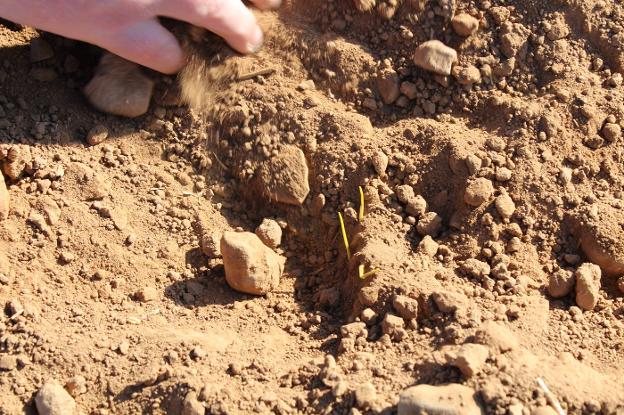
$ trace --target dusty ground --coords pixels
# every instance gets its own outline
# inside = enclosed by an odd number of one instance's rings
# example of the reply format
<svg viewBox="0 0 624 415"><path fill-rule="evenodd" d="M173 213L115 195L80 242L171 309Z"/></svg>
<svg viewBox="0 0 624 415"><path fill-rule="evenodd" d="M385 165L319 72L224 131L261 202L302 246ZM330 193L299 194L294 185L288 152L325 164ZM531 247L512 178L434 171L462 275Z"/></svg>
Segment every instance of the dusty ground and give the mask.
<svg viewBox="0 0 624 415"><path fill-rule="evenodd" d="M48 36L52 55L29 43L38 36L34 31L8 24L0 27L0 158L10 200L9 215L0 225L0 405L0 414L37 413L34 397L46 381L65 385L81 414L211 413L420 413L407 408L427 404L432 415L447 401L452 414L553 414L558 404L568 414L624 414L624 246L622 134L624 123L624 8L621 2L595 0L432 2L355 0L351 2L294 1L264 20L272 33L259 56L240 59L245 75L202 101L205 111L190 110L178 102L176 80L151 74L158 86L149 113L133 120L104 115L91 109L80 92L92 73L95 57L85 46ZM278 253L288 259L279 287L267 296L241 295L227 286L222 260L205 243L229 230L252 231L266 218L276 219L284 231ZM413 64L416 47L434 38L458 51L452 76L436 76ZM302 205L276 202L276 186L301 179L302 165L276 162L296 146L305 153L310 191ZM478 21L470 36L460 36L457 17L466 12ZM343 212L352 256L347 259L336 213ZM402 390L417 384L437 385L432 391L407 393ZM109 131L106 140L93 146L86 139L99 131ZM360 185L364 189L365 215L358 221ZM7 197L0 181L0 218ZM537 384L542 378L552 394Z"/></svg>

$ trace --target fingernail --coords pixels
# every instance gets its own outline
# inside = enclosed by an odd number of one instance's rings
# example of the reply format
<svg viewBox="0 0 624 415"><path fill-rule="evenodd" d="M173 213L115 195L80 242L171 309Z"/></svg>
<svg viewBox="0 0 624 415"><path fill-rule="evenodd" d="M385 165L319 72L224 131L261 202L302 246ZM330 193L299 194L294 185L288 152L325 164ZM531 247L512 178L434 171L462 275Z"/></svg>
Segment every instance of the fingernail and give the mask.
<svg viewBox="0 0 624 415"><path fill-rule="evenodd" d="M254 53L258 52L261 48L263 43L264 37L262 30L258 27L256 27L253 37L253 40L247 44L247 49L249 53Z"/></svg>
<svg viewBox="0 0 624 415"><path fill-rule="evenodd" d="M269 3L269 7L273 9L278 8L281 6L282 2L282 0L270 0Z"/></svg>

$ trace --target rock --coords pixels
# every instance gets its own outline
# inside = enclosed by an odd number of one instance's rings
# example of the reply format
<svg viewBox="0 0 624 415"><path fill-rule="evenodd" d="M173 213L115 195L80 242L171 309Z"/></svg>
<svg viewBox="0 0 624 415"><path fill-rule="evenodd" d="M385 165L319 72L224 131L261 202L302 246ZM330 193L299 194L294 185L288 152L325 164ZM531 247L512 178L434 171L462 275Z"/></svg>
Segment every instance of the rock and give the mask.
<svg viewBox="0 0 624 415"><path fill-rule="evenodd" d="M478 329L474 336L476 343L488 346L491 349L502 353L516 349L518 346L518 341L515 335L505 326L496 322L490 321Z"/></svg>
<svg viewBox="0 0 624 415"><path fill-rule="evenodd" d="M413 187L409 185L400 185L395 188L395 192L399 201L403 203L407 203L416 196Z"/></svg>
<svg viewBox="0 0 624 415"><path fill-rule="evenodd" d="M69 393L74 398L78 396L87 392L86 379L82 376L78 375L69 379L65 385L65 388Z"/></svg>
<svg viewBox="0 0 624 415"><path fill-rule="evenodd" d="M416 226L417 231L421 235L428 235L434 237L438 235L441 229L442 225L442 218L437 213L433 212L427 212L422 215Z"/></svg>
<svg viewBox="0 0 624 415"><path fill-rule="evenodd" d="M589 263L584 263L577 269L575 274L576 280L576 302L579 307L587 311L593 310L598 301L600 286L601 288L601 270L597 265Z"/></svg>
<svg viewBox="0 0 624 415"><path fill-rule="evenodd" d="M501 43L501 50L507 58L511 58L515 57L525 48L527 40L527 36L523 33L517 25L512 28L512 30L508 32L503 34L500 39Z"/></svg>
<svg viewBox="0 0 624 415"><path fill-rule="evenodd" d="M1 172L0 175L0 221L7 219L9 215L10 207L10 203L9 194L4 178Z"/></svg>
<svg viewBox="0 0 624 415"><path fill-rule="evenodd" d="M203 254L212 259L217 258L221 256L220 245L220 237L214 233L205 232L202 236L201 243L201 249Z"/></svg>
<svg viewBox="0 0 624 415"><path fill-rule="evenodd" d="M443 43L437 40L431 40L423 43L417 48L413 57L414 63L418 66L428 71L447 76L451 74L452 65L457 61L457 52Z"/></svg>
<svg viewBox="0 0 624 415"><path fill-rule="evenodd" d="M480 372L489 356L489 351L487 347L479 344L466 343L461 346L451 364L459 369L466 378L469 378Z"/></svg>
<svg viewBox="0 0 624 415"><path fill-rule="evenodd" d="M458 35L466 37L471 35L477 31L479 27L479 20L472 16L466 13L461 13L456 15L455 15L451 21L452 26L454 30Z"/></svg>
<svg viewBox="0 0 624 415"><path fill-rule="evenodd" d="M614 142L622 136L622 130L619 124L611 123L606 123L602 129L602 133L604 137L607 142Z"/></svg>
<svg viewBox="0 0 624 415"><path fill-rule="evenodd" d="M310 190L308 179L309 172L305 156L302 150L295 146L286 146L281 149L279 154L266 162L259 170L258 177L260 181L261 192L272 200L281 203L289 204L298 206L302 205Z"/></svg>
<svg viewBox="0 0 624 415"><path fill-rule="evenodd" d="M624 220L624 211L607 204L598 202L591 205L581 207L571 215L572 232L577 238L583 251L589 260L600 267L604 275L608 277L619 277L624 275L624 230L620 225Z"/></svg>
<svg viewBox="0 0 624 415"><path fill-rule="evenodd" d="M502 6L500 6L490 7L489 12L490 14L496 23L496 24L500 25L505 22L507 21L510 16L511 12L509 8Z"/></svg>
<svg viewBox="0 0 624 415"><path fill-rule="evenodd" d="M378 151L371 157L371 162L376 173L381 177L386 177L386 170L388 166L389 160L388 156L382 151Z"/></svg>
<svg viewBox="0 0 624 415"><path fill-rule="evenodd" d="M417 85L413 83L408 81L405 81L401 83L400 90L401 93L411 100L416 99L418 95L418 87Z"/></svg>
<svg viewBox="0 0 624 415"><path fill-rule="evenodd" d="M202 404L198 401L196 392L189 392L186 396L182 404L182 410L181 415L204 415L206 410Z"/></svg>
<svg viewBox="0 0 624 415"><path fill-rule="evenodd" d="M392 338L396 340L400 340L404 337L405 333L404 326L405 322L402 318L387 312L384 318L381 323L382 333L388 335Z"/></svg>
<svg viewBox="0 0 624 415"><path fill-rule="evenodd" d="M388 69L384 69L378 76L376 82L379 93L381 95L382 99L385 104L391 104L396 101L400 94L399 79L398 74L394 70Z"/></svg>
<svg viewBox="0 0 624 415"><path fill-rule="evenodd" d="M85 94L91 104L97 109L104 112L125 117L133 118L145 114L149 107L154 86L154 82L144 74L139 66L110 53L106 53L101 59L94 76L84 89Z"/></svg>
<svg viewBox="0 0 624 415"><path fill-rule="evenodd" d="M74 400L64 388L55 381L48 381L40 388L35 397L35 404L39 415L71 415L76 414L76 404Z"/></svg>
<svg viewBox="0 0 624 415"><path fill-rule="evenodd" d="M494 191L494 189L491 181L485 178L478 178L471 181L468 185L465 191L464 198L465 203L473 207L478 207L490 199Z"/></svg>
<svg viewBox="0 0 624 415"><path fill-rule="evenodd" d="M455 66L452 70L453 75L456 79L459 84L464 85L470 85L477 84L481 82L481 73L479 69L472 65L462 67L464 66Z"/></svg>
<svg viewBox="0 0 624 415"><path fill-rule="evenodd" d="M416 319L418 316L419 304L417 300L406 296L400 295L396 295L393 299L393 307L397 312L403 319L408 320Z"/></svg>
<svg viewBox="0 0 624 415"><path fill-rule="evenodd" d="M30 62L35 63L50 59L54 57L54 52L50 44L45 40L41 38L36 38L31 41L30 48Z"/></svg>
<svg viewBox="0 0 624 415"><path fill-rule="evenodd" d="M460 266L460 270L464 273L470 276L479 280L489 276L491 269L489 264L474 258L469 258L463 262Z"/></svg>
<svg viewBox="0 0 624 415"><path fill-rule="evenodd" d="M264 295L274 290L279 284L283 270L285 259L263 244L257 235L247 232L240 233L232 232L225 232L221 240L220 246L225 268L226 280L233 289L249 294Z"/></svg>
<svg viewBox="0 0 624 415"><path fill-rule="evenodd" d="M368 335L368 331L365 322L354 322L341 326L340 330L342 338L349 337L355 338L360 337L365 337Z"/></svg>
<svg viewBox="0 0 624 415"><path fill-rule="evenodd" d="M398 415L419 415L423 414L432 415L481 415L483 412L476 400L476 392L471 388L457 384L452 384L437 386L422 384L405 389L401 392L398 405Z"/></svg>
<svg viewBox="0 0 624 415"><path fill-rule="evenodd" d="M260 225L256 228L255 233L265 245L273 249L278 248L281 243L282 235L282 229L276 221L272 219L265 218Z"/></svg>
<svg viewBox="0 0 624 415"><path fill-rule="evenodd" d="M496 209L501 217L505 219L509 219L514 214L516 207L514 202L508 194L504 193L495 198L495 205Z"/></svg>
<svg viewBox="0 0 624 415"><path fill-rule="evenodd" d="M559 298L567 296L571 292L574 287L575 282L576 278L573 272L561 269L550 275L548 287L548 291L551 296L555 298Z"/></svg>
<svg viewBox="0 0 624 415"><path fill-rule="evenodd" d="M432 257L437 254L439 248L439 244L430 236L426 234L421 241L418 246L418 251L428 256Z"/></svg>
<svg viewBox="0 0 624 415"><path fill-rule="evenodd" d="M371 383L367 382L357 386L354 391L355 399L357 407L361 409L365 409L372 408L375 403L377 399L377 396L375 388Z"/></svg>
<svg viewBox="0 0 624 415"><path fill-rule="evenodd" d="M158 291L153 287L144 287L136 292L134 296L137 301L142 302L149 302L158 299Z"/></svg>
<svg viewBox="0 0 624 415"><path fill-rule="evenodd" d="M109 132L108 128L105 125L97 124L88 132L86 137L87 141L90 145L97 145L103 142L108 138Z"/></svg>
<svg viewBox="0 0 624 415"><path fill-rule="evenodd" d="M17 357L12 355L5 354L1 354L3 355L0 355L0 371L11 371L17 369L18 364L17 361Z"/></svg>
<svg viewBox="0 0 624 415"><path fill-rule="evenodd" d="M431 297L437 307L442 313L446 313L448 314L453 313L465 306L466 299L463 295L456 293L448 291L436 291L431 294Z"/></svg>

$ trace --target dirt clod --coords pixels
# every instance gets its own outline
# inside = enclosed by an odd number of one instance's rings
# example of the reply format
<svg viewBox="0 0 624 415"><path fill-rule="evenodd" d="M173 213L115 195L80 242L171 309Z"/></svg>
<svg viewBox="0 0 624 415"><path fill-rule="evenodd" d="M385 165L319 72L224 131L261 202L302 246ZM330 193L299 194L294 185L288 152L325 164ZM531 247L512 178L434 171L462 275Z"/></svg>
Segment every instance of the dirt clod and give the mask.
<svg viewBox="0 0 624 415"><path fill-rule="evenodd" d="M450 75L452 66L457 60L457 52L443 43L437 40L430 40L419 45L414 54L413 60L416 65L428 71L441 75Z"/></svg>
<svg viewBox="0 0 624 415"><path fill-rule="evenodd" d="M601 270L597 265L589 263L584 263L575 271L576 287L576 302L578 306L585 310L593 310L598 301L601 284Z"/></svg>
<svg viewBox="0 0 624 415"><path fill-rule="evenodd" d="M474 390L468 387L458 384L452 384L440 386L435 386L423 384L411 387L401 392L398 407L398 415L408 415L426 413L432 415L482 415L482 410L476 399L476 394Z"/></svg>
<svg viewBox="0 0 624 415"><path fill-rule="evenodd" d="M491 181L485 178L478 178L471 181L466 188L464 198L465 203L473 207L478 207L490 199L494 191L494 189Z"/></svg>

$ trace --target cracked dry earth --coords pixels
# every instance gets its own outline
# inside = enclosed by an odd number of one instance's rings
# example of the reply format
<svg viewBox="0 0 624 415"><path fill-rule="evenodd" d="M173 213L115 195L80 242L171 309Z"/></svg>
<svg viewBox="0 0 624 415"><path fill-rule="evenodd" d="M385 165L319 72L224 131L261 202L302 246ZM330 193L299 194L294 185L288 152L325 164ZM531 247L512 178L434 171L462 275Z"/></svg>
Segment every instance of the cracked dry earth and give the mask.
<svg viewBox="0 0 624 415"><path fill-rule="evenodd" d="M178 80L145 72L156 85L147 113L129 120L92 110L82 93L99 55L83 45L3 22L0 33L0 414L369 414L624 414L624 167L622 163L624 115L624 7L620 1L586 0L531 1L291 0L278 12L262 15L269 33L265 47L257 56L210 61L244 68L242 76L215 86L186 74ZM337 212L343 215L350 252L344 246ZM363 188L364 214L361 218L359 188ZM178 96L198 106L189 109Z"/></svg>

